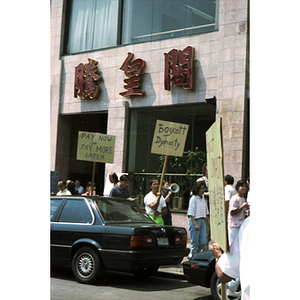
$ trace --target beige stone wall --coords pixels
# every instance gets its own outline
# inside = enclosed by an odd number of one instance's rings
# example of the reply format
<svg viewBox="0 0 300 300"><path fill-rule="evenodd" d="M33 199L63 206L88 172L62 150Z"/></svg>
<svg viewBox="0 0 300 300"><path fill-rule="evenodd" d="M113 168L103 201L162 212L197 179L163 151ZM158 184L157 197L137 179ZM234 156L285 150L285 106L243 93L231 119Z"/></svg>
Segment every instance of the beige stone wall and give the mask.
<svg viewBox="0 0 300 300"><path fill-rule="evenodd" d="M131 107L141 107L204 102L206 98L217 97L217 107L216 118L221 116L223 120L224 158L225 174L229 173L234 176L236 181L241 178L242 170L244 111L245 93L246 89L247 19L247 0L226 1L220 0L219 13L219 30L215 32L124 46L74 55L60 56L60 48L63 19L63 0L53 0L51 11L51 151L51 170L55 170L55 163L57 136L57 126L58 114L66 114L86 112L108 111L108 123L107 134L117 135L116 157L113 165L106 164L106 174L111 171L124 172L125 156L124 152L127 135L127 109ZM164 70L164 54L174 48L183 50L187 45L195 48L194 90L185 90L177 86L170 91L165 91L163 82ZM99 98L91 101L73 97L74 74L75 68L79 63L86 63L89 57L97 61L102 79L99 84L101 91ZM134 58L141 58L147 62L142 76L143 82L142 88L145 92L145 96L133 98L123 98L118 94L123 91L125 75L119 68L127 56L127 52L133 52Z"/></svg>

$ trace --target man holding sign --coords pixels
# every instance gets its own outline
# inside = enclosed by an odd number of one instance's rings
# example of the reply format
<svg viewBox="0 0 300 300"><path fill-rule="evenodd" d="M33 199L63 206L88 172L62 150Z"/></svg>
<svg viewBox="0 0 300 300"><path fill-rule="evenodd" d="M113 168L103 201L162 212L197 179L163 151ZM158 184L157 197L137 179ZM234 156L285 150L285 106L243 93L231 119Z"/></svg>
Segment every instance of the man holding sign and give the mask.
<svg viewBox="0 0 300 300"><path fill-rule="evenodd" d="M157 119L151 149L151 153L166 155L162 172L161 180L160 185L158 180L154 181L151 181L150 185L152 190L151 192L147 194L144 201L145 205L146 211L155 222L159 224L164 225L163 220L161 216L167 213L167 209L166 204L164 199L160 194L166 166L168 155L177 156L182 156L185 145L189 125L159 120ZM162 219L160 220L156 220L158 215ZM155 186L158 181L157 187Z"/></svg>
<svg viewBox="0 0 300 300"><path fill-rule="evenodd" d="M164 198L162 197L160 192L158 192L159 188L159 181L158 179L154 179L150 181L150 183L151 191L145 196L144 201L146 212L152 220L153 220L159 225L164 225L164 222L162 216L163 215L167 214L167 207Z"/></svg>

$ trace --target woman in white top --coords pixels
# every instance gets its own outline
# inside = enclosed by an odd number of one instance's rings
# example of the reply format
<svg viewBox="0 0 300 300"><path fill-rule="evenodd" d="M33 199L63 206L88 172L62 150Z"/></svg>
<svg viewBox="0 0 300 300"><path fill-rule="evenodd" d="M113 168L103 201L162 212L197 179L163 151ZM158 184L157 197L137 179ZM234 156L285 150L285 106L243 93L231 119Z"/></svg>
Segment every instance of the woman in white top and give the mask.
<svg viewBox="0 0 300 300"><path fill-rule="evenodd" d="M189 201L189 205L187 214L189 218L189 228L191 240L191 255L192 257L196 254L201 251L201 249L205 246L206 242L206 226L205 219L207 219L209 225L209 214L207 205L206 201L204 197L204 193L206 189L205 181L197 181L194 186L193 191L193 195Z"/></svg>

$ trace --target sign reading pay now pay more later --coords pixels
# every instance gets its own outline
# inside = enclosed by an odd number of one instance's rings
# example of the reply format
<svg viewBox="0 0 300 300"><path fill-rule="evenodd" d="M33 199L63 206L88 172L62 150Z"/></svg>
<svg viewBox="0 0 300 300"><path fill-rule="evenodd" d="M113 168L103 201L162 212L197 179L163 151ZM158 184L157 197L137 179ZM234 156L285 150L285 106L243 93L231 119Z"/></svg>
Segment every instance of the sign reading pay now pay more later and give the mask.
<svg viewBox="0 0 300 300"><path fill-rule="evenodd" d="M151 153L165 155L178 156L182 156L184 149L187 135L188 131L189 125L159 120L157 120L153 137Z"/></svg>
<svg viewBox="0 0 300 300"><path fill-rule="evenodd" d="M115 136L98 133L90 132L86 132L78 131L77 159L77 160L81 160L95 162L109 163L113 163L114 159L115 140Z"/></svg>

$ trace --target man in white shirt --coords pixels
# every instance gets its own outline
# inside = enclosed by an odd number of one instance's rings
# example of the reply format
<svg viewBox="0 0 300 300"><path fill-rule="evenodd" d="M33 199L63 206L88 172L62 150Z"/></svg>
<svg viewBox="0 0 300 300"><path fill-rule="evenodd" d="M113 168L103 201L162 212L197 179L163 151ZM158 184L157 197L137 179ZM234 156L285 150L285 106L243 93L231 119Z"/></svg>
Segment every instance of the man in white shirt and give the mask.
<svg viewBox="0 0 300 300"><path fill-rule="evenodd" d="M241 300L250 300L250 245L250 216L242 224L238 234L230 248L230 252L222 254L218 244L214 243L212 247L212 251L214 256L218 260L215 266L216 273L221 283L226 283L235 278L240 277L242 295Z"/></svg>
<svg viewBox="0 0 300 300"><path fill-rule="evenodd" d="M65 195L72 195L70 191L67 190L66 185L66 181L62 180L58 182L58 186L59 190L56 195L58 196Z"/></svg>
<svg viewBox="0 0 300 300"><path fill-rule="evenodd" d="M164 222L161 216L167 214L167 207L164 199L161 195L161 193L158 193L159 185L159 181L158 179L154 179L150 181L150 183L151 191L145 196L144 201L146 213L148 214L150 218L154 220L157 224L162 225L164 225Z"/></svg>

